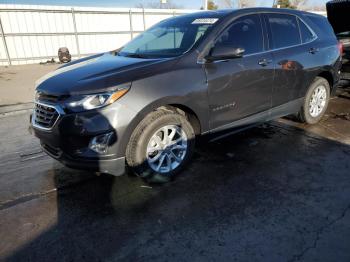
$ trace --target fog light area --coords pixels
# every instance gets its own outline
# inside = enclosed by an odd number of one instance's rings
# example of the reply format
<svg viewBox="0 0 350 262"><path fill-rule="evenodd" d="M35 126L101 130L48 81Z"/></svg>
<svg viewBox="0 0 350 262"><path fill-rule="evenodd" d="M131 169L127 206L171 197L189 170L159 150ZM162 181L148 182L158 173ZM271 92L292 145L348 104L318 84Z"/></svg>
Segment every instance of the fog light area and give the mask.
<svg viewBox="0 0 350 262"><path fill-rule="evenodd" d="M112 132L97 136L92 138L89 144L89 148L94 151L100 154L104 154L107 152L110 139L112 136L113 132Z"/></svg>

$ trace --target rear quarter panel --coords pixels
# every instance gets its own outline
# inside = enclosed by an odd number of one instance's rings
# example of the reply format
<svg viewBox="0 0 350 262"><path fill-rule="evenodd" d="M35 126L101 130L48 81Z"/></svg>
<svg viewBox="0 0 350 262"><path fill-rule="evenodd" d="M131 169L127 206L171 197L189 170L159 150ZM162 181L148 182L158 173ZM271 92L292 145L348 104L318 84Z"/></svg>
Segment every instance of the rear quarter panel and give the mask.
<svg viewBox="0 0 350 262"><path fill-rule="evenodd" d="M334 33L329 23L328 22L327 18L323 17L328 25L329 27L326 31L316 25L310 17L314 15L310 14L308 15L303 15L302 18L314 31L318 37L313 43L311 47L315 47L320 50L307 62L310 66L306 70L308 83L307 87L313 80L316 76L322 73L327 72L332 75L332 79L331 86L336 86L339 79L339 75L338 73L341 67L341 58L340 53L338 47L338 42Z"/></svg>

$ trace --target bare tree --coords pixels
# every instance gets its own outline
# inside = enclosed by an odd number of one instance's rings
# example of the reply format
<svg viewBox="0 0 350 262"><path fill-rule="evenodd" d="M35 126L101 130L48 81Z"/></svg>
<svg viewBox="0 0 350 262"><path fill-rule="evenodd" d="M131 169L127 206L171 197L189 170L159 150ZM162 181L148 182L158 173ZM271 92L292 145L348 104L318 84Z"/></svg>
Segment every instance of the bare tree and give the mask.
<svg viewBox="0 0 350 262"><path fill-rule="evenodd" d="M308 4L309 0L291 0L291 2L290 0L291 4L294 8L303 10L306 9Z"/></svg>
<svg viewBox="0 0 350 262"><path fill-rule="evenodd" d="M256 1L254 0L238 0L238 2L239 8L252 7L256 6Z"/></svg>
<svg viewBox="0 0 350 262"><path fill-rule="evenodd" d="M317 11L321 11L325 12L326 10L326 5L325 4L323 5L317 5L313 6L312 10Z"/></svg>
<svg viewBox="0 0 350 262"><path fill-rule="evenodd" d="M210 10L217 10L218 8L218 4L217 6L213 0L208 0L207 3L207 9Z"/></svg>
<svg viewBox="0 0 350 262"><path fill-rule="evenodd" d="M221 0L222 6L224 6L226 8L233 8L233 2L230 0Z"/></svg>

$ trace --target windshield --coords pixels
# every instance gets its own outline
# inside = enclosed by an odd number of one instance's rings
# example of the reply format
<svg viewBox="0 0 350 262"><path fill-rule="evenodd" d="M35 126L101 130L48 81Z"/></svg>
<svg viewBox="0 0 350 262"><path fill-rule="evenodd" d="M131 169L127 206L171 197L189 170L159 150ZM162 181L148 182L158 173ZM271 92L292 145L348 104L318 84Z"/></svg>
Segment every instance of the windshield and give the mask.
<svg viewBox="0 0 350 262"><path fill-rule="evenodd" d="M217 18L201 19L179 17L177 18L173 18L159 23L141 34L124 46L117 55L144 58L167 57L172 57L181 55L187 51L204 36L218 19Z"/></svg>

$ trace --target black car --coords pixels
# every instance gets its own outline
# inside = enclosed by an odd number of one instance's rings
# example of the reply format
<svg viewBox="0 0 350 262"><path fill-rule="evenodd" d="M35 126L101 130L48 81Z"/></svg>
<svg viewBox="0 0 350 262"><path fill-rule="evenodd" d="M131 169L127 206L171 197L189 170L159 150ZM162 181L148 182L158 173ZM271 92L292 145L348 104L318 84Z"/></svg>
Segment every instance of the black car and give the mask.
<svg viewBox="0 0 350 262"><path fill-rule="evenodd" d="M350 0L334 0L326 3L327 12L327 16L329 21L332 26L337 37L341 45L342 51L342 67L341 72L342 70L341 78L346 80L350 80L350 16L349 18L350 12Z"/></svg>
<svg viewBox="0 0 350 262"><path fill-rule="evenodd" d="M264 8L251 8L238 10L205 11L171 18L159 23L143 33L118 50L100 54L74 61L49 74L37 82L35 107L31 122L36 136L40 139L42 147L48 154L70 167L120 175L124 173L126 165L141 177L151 178L155 175L168 179L174 176L189 160L194 149L196 136L244 129L250 126L291 114L297 114L301 121L311 124L317 123L325 113L330 96L334 93L339 78L341 62L338 42L326 18L315 14L292 10Z"/></svg>

